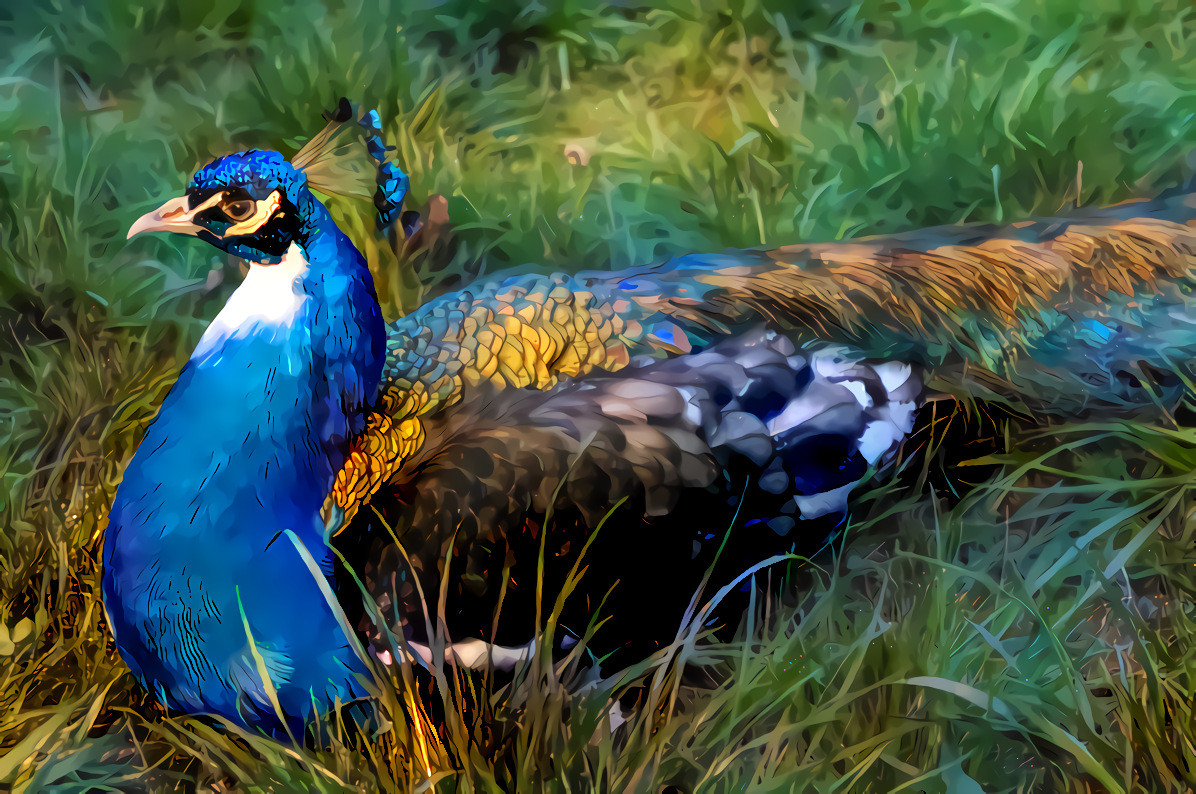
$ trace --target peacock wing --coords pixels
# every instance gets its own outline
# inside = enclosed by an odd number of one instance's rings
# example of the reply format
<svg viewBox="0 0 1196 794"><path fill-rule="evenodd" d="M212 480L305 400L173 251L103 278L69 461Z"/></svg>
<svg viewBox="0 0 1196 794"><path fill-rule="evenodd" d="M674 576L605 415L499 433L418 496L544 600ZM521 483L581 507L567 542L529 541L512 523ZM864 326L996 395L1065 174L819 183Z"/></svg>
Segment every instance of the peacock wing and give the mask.
<svg viewBox="0 0 1196 794"><path fill-rule="evenodd" d="M453 407L424 420L425 442L373 502L374 509L345 543L365 543L370 549L359 556L371 595L403 626L423 626L421 587L433 615L443 585L449 624L478 626L477 612L503 589L520 586L519 577L504 573L510 550L521 543L536 548L539 532L547 531L548 557L572 560L605 515L619 504L644 531L663 532L665 524L705 525L698 538L738 517L759 525L755 531L781 538L801 526L800 518L843 512L849 490L875 468L885 465L910 427L922 392L919 371L903 364L859 362L838 349L797 350L787 338L762 329L734 337L701 352L665 360L644 359L620 371L563 382L546 391L479 386ZM747 512L740 511L745 482L759 495Z"/></svg>

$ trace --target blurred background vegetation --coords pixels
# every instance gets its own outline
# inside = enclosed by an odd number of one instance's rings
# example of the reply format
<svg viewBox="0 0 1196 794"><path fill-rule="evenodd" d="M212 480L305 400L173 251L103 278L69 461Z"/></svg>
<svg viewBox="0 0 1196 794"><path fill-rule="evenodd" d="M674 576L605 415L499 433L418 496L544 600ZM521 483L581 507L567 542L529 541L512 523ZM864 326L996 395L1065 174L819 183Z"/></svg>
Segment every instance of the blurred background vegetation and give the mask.
<svg viewBox="0 0 1196 794"><path fill-rule="evenodd" d="M651 5L545 0L530 3L212 0L148 7L117 0L0 5L0 273L0 785L26 790L530 790L991 791L1045 789L1149 791L1190 788L1196 776L1191 472L1196 464L1196 431L1172 424L1074 422L1032 434L1010 429L1010 450L987 482L953 506L883 481L861 497L838 547L798 568L782 595L763 593L737 644L678 647L624 676L642 695L612 735L614 683L586 689L543 667L506 686L445 671L437 694L389 681L395 723L376 737L341 736L320 747L290 748L160 710L146 700L108 642L97 591L98 536L120 471L189 350L239 278L236 265L185 239L124 240L130 221L180 190L195 167L226 151L259 146L293 153L342 94L378 110L412 182L410 207L444 196L449 219L435 277L445 282L527 261L563 269L628 266L684 253L891 232L937 223L1007 220L1156 193L1187 183L1196 164L1196 13L1183 1L669 0ZM366 236L370 207L340 202L336 214L368 249L390 317L420 300L415 280Z"/></svg>

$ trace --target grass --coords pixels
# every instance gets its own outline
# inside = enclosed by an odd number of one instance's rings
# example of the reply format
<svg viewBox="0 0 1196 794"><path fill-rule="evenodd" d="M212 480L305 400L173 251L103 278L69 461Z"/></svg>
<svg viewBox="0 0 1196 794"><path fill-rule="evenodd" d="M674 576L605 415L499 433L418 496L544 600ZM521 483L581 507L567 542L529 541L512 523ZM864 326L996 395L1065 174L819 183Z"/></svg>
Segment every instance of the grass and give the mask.
<svg viewBox="0 0 1196 794"><path fill-rule="evenodd" d="M0 15L0 259L0 785L23 790L422 790L784 791L1175 790L1193 786L1196 563L1190 558L1196 433L1187 428L1108 420L1019 430L996 476L954 506L884 481L861 494L838 547L794 569L789 584L761 594L735 643L679 642L667 653L596 687L541 662L506 687L441 668L437 688L403 670L380 690L392 727L367 740L348 727L320 749L297 750L160 710L143 695L110 646L97 594L97 537L122 467L185 357L238 278L236 267L202 246L163 238L126 245L123 232L134 218L177 192L195 166L234 147L294 148L342 94L379 108L419 202L444 195L452 227L444 246L414 258L426 284L531 261L566 268L624 266L682 253L894 231L936 223L1003 220L1159 192L1191 178L1196 130L1195 16L1182 2L990 3L833 0L820 4L670 0L649 8L549 0L521 8L465 2L201 2L144 10L122 2L21 4ZM418 278L372 247L384 309L393 316L419 302ZM639 705L612 735L611 697L636 686ZM367 244L368 207L337 203L337 216Z"/></svg>

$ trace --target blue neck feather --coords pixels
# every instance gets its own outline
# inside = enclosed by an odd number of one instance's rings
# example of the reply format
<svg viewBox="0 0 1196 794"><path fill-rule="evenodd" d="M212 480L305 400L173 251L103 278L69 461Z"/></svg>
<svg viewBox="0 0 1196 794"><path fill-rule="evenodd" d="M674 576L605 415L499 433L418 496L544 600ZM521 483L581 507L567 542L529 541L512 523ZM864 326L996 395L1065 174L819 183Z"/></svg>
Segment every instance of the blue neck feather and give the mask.
<svg viewBox="0 0 1196 794"><path fill-rule="evenodd" d="M343 702L364 693L359 679L366 671L318 580L333 571L319 512L366 406L376 395L385 349L385 331L370 275L359 252L335 226L323 205L304 188L293 197L303 222L297 241L277 265L256 265L206 334L167 398L126 472L112 509L105 545L104 596L118 644L134 672L172 708L218 714L237 724L262 728L273 735L301 732L304 724L338 698ZM317 576L285 532L290 529L322 573ZM271 704L271 688L286 715L281 720Z"/></svg>

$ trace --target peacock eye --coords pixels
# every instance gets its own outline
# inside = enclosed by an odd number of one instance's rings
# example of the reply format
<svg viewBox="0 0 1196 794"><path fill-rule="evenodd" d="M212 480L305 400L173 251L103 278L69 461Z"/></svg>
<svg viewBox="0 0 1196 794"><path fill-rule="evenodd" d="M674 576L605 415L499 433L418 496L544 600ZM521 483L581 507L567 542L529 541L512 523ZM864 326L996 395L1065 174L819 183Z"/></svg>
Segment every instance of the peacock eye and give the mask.
<svg viewBox="0 0 1196 794"><path fill-rule="evenodd" d="M251 200L239 200L223 204L221 208L226 215L231 219L235 221L243 221L252 216L255 208L255 203Z"/></svg>

